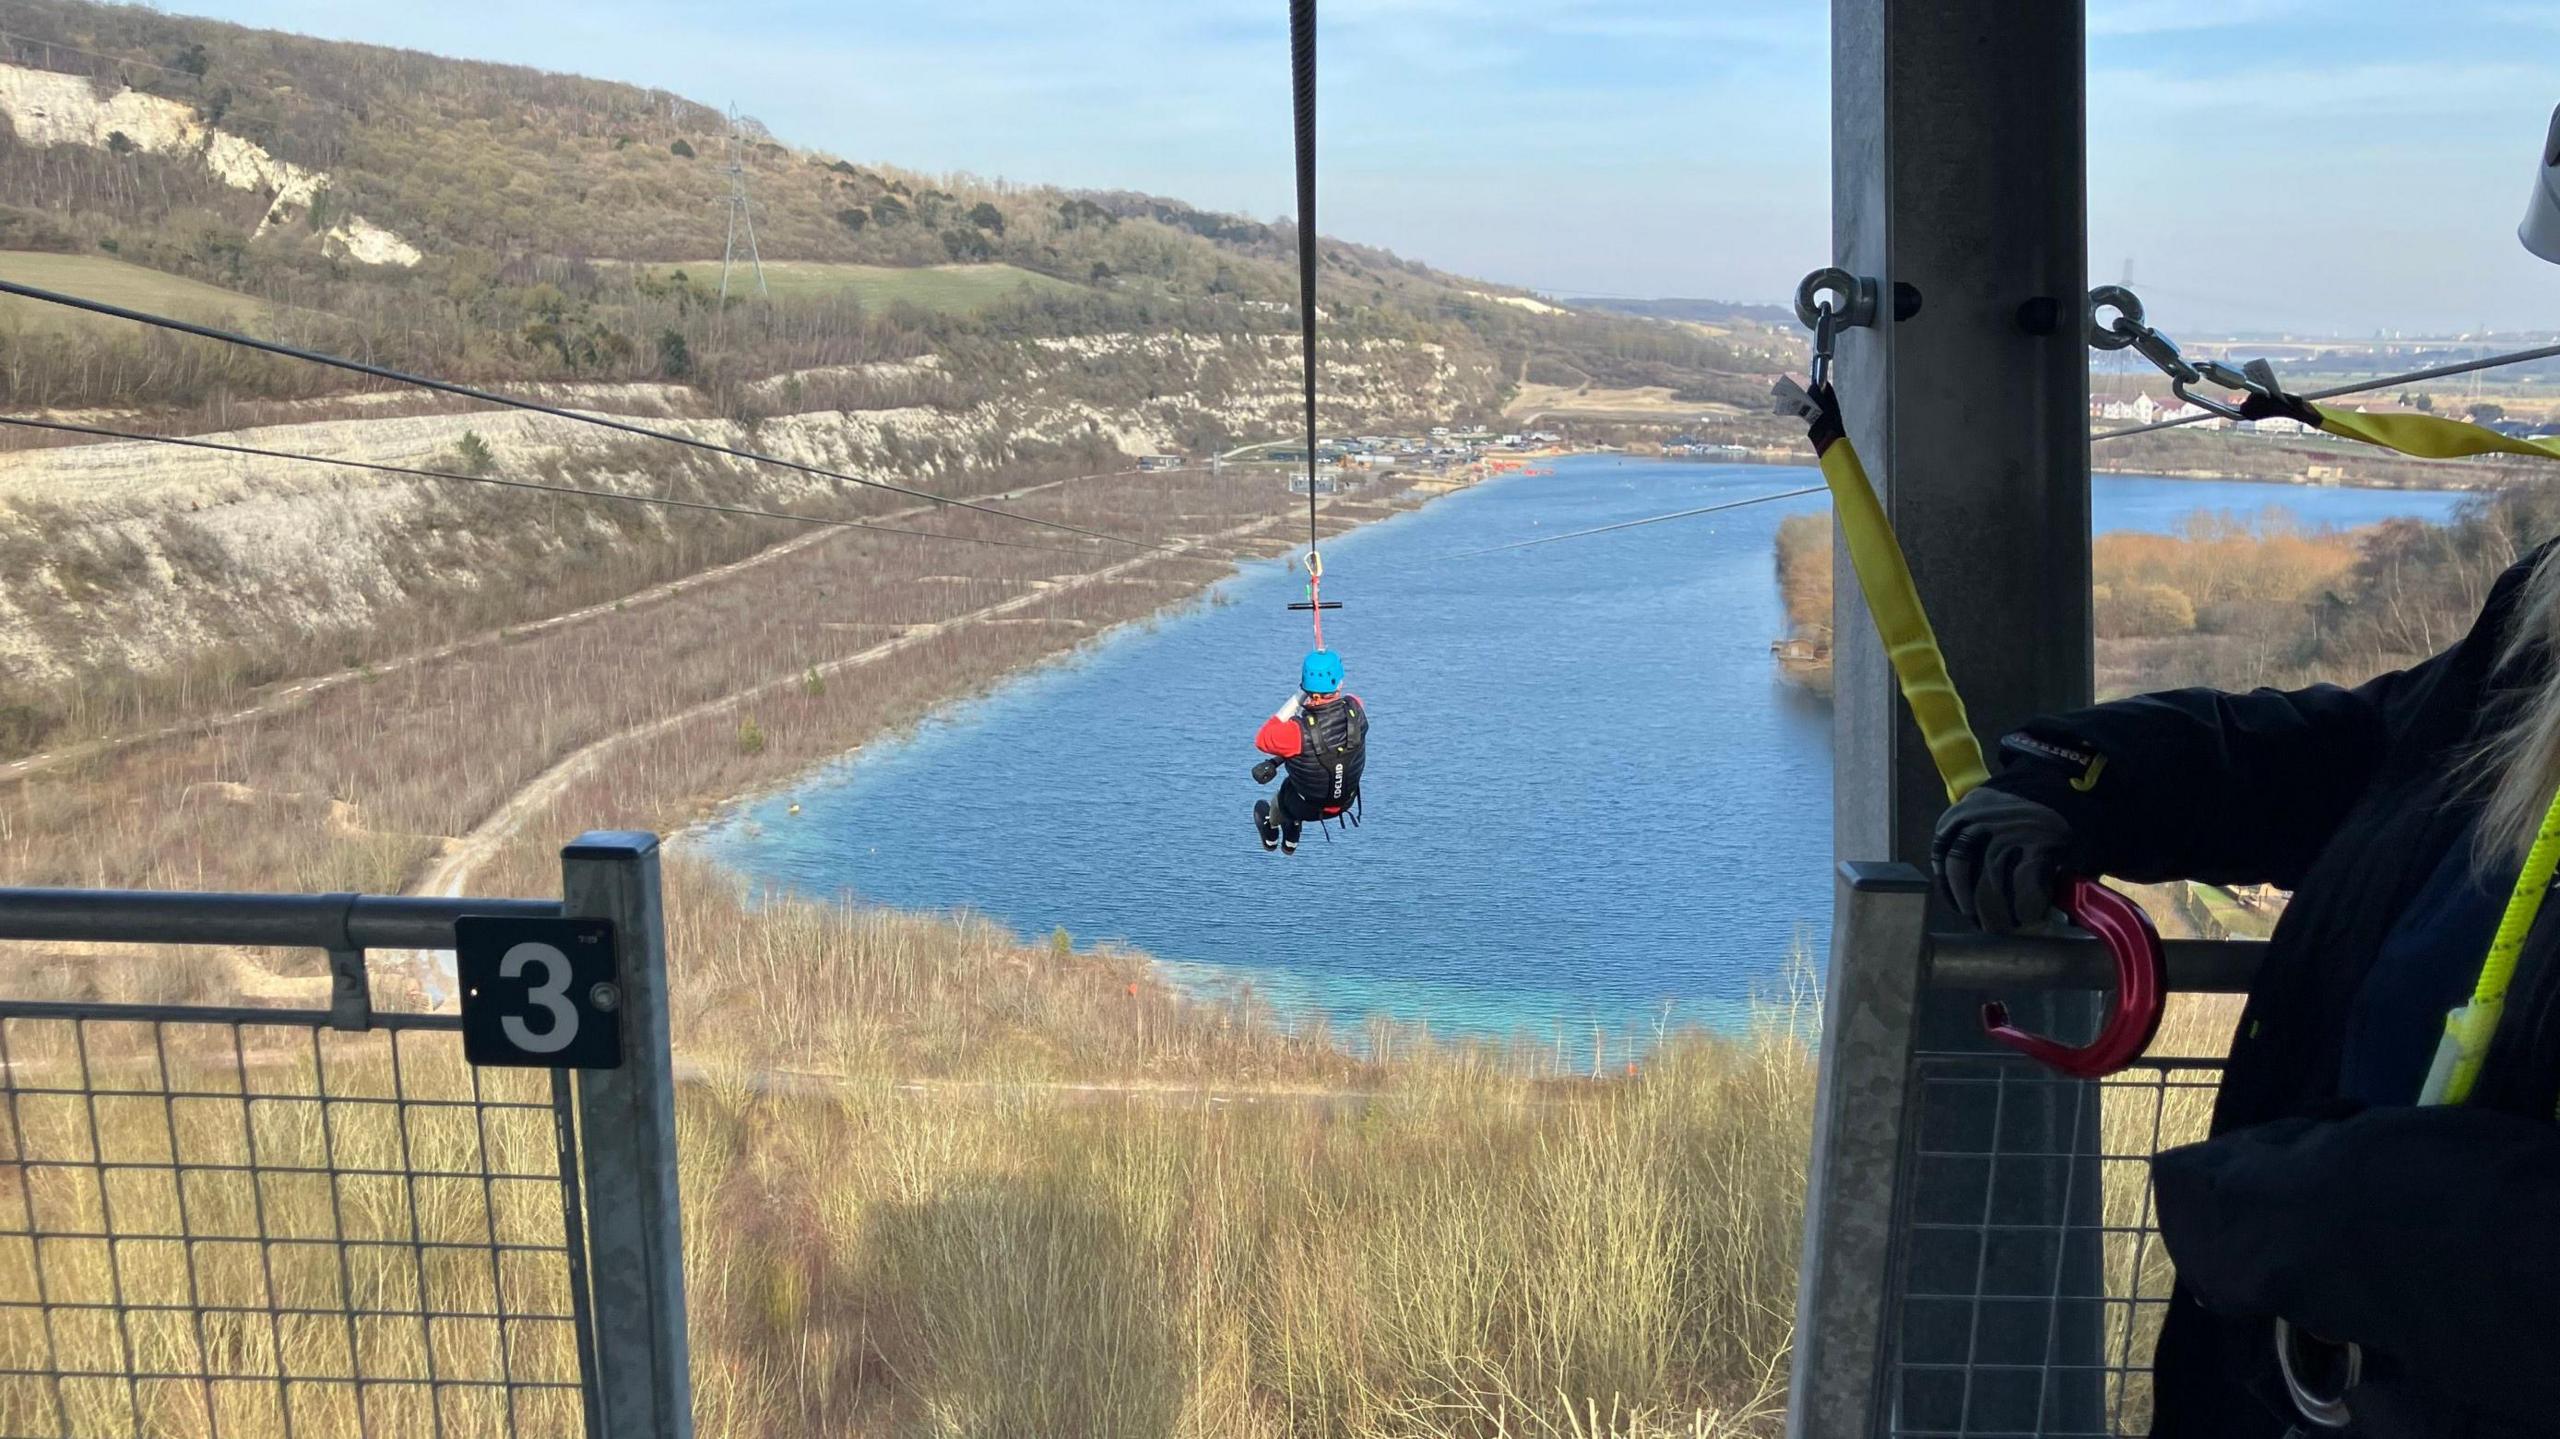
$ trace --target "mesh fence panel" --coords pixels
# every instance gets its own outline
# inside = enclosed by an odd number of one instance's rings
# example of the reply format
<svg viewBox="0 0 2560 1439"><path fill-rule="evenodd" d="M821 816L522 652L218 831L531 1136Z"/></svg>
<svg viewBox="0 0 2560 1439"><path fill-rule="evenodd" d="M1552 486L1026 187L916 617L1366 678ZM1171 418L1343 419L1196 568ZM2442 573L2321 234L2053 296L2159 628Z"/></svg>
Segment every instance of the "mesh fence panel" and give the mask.
<svg viewBox="0 0 2560 1439"><path fill-rule="evenodd" d="M450 1016L382 1016L369 1032L331 1031L317 1017L151 1007L0 1004L0 1436L318 1436L364 1434L569 1439L584 1435L575 1167L564 1168L567 1087L546 1070L478 1070L464 1062Z"/></svg>
<svg viewBox="0 0 2560 1439"><path fill-rule="evenodd" d="M2210 1059L2151 1059L2099 1082L2069 1080L2016 1057L1924 1056L1917 1061L1917 1106L1907 1162L1934 1198L1907 1218L1898 1285L1900 1345L1887 1391L1896 1439L2009 1439L2148 1435L2151 1423L2150 1358L2174 1280L2152 1213L2147 1161L2157 1150L2204 1137L2220 1070ZM2041 1190L2062 1223L2011 1224L1996 1218L2021 1189Z"/></svg>

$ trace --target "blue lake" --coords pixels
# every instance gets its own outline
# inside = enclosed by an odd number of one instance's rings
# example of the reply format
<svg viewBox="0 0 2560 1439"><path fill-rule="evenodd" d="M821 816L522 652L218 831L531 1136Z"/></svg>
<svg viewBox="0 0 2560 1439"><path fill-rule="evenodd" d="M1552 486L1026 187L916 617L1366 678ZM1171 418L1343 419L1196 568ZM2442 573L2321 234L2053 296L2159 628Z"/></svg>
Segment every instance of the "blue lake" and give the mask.
<svg viewBox="0 0 2560 1439"><path fill-rule="evenodd" d="M1365 826L1287 857L1261 852L1250 829L1252 730L1291 691L1307 625L1283 607L1304 585L1278 562L1254 564L1199 603L1025 676L733 814L708 835L710 852L758 885L921 909L977 909L1031 936L1064 926L1081 942L1118 940L1146 949L1202 988L1249 983L1286 1012L1426 1021L1439 1032L1527 1033L1588 1044L1593 1028L1639 1033L1664 1020L1721 1024L1782 977L1791 946L1821 946L1829 920L1830 711L1778 679L1768 646L1785 629L1772 566L1777 523L1828 504L1814 496L1505 554L1451 560L1455 552L1820 482L1811 469L1677 464L1596 456L1561 461L1552 476L1502 478L1328 544L1328 636L1373 715ZM2199 509L2347 527L2402 515L2440 521L2462 495L2102 476L2094 491L2097 529L2173 530Z"/></svg>

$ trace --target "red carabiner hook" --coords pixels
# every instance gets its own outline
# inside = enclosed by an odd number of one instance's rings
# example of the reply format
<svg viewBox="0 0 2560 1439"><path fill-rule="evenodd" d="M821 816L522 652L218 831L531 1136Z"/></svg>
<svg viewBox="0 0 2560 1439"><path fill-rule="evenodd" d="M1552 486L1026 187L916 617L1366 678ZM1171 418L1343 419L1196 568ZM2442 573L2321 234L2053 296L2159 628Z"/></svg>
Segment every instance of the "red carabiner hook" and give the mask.
<svg viewBox="0 0 2560 1439"><path fill-rule="evenodd" d="M2116 989L2107 1015L2094 1039L2076 1048L2010 1025L2007 1007L1996 1000L1983 1005L1983 1023L1990 1037L2039 1063L2073 1078L2094 1079L2115 1073L2139 1059L2154 1038L2162 1020L2165 985L2165 963L2161 940L2149 917L2131 899L2091 878L2071 878L2060 906L2071 921L2100 940L2116 963Z"/></svg>

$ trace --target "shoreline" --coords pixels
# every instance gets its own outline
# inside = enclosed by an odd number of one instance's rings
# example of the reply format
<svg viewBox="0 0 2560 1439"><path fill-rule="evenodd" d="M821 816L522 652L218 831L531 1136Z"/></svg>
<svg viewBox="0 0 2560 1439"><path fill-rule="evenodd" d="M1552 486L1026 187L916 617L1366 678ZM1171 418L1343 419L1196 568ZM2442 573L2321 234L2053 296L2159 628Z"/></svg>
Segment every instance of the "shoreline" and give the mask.
<svg viewBox="0 0 2560 1439"><path fill-rule="evenodd" d="M1028 660L979 687L939 698L912 722L863 740L823 761L704 805L660 841L666 854L705 864L734 886L739 903L751 912L770 901L813 903L841 909L870 908L905 918L960 924L983 921L1025 948L1045 946L1046 938L972 908L916 909L862 899L845 890L819 895L766 884L714 851L722 831L753 823L749 811L805 788L826 786L886 746L908 742L929 726L952 719L1015 684L1090 661L1105 648L1158 621L1209 604L1220 588L1244 576L1250 563L1281 563L1298 549L1294 542L1284 555L1234 558L1225 573L1154 609L1105 624L1068 649ZM1256 974L1198 961L1168 958L1112 938L1079 942L1076 952L1106 955L1140 966L1147 982L1184 1002L1215 1010L1257 1009L1277 1033L1292 1039L1314 1041L1352 1061L1368 1059L1357 1029L1320 997L1305 994L1288 1003ZM1423 512L1440 499L1523 472L1472 465L1419 476L1383 501L1389 512L1325 535L1327 541ZM1467 1037L1509 1044L1538 1037L1528 1032L1457 1031ZM1533 464L1606 450L1551 450L1527 457ZM1540 1040L1563 1043L1563 1030Z"/></svg>
<svg viewBox="0 0 2560 1439"><path fill-rule="evenodd" d="M879 744L905 740L956 707L983 701L1006 686L1053 669L1080 663L1128 632L1204 602L1222 586L1242 576L1247 563L1272 563L1285 556L1230 559L1228 572L1149 611L1119 619L1096 629L1072 648L1027 660L977 689L937 699L925 713L898 730L867 739L826 760L781 779L751 787L709 803L665 837L665 845L685 844L695 849L719 827L739 819L739 812L854 764ZM1320 513L1329 513L1336 502L1384 504L1390 512L1373 519L1359 519L1327 536L1328 541L1426 510L1437 501L1502 478L1520 476L1519 468L1486 470L1480 460L1451 471L1413 474L1403 489L1381 501L1365 502L1355 496L1336 496L1320 501ZM1597 447L1563 447L1521 453L1520 460L1535 463L1615 452Z"/></svg>
<svg viewBox="0 0 2560 1439"><path fill-rule="evenodd" d="M1137 609L1074 622L1087 630L1066 646L1029 654L987 674L938 673L909 715L846 742L830 740L823 755L734 787L668 798L649 826L696 854L706 834L747 807L807 783L810 777L853 762L881 741L910 734L919 724L1050 666L1074 660L1132 627L1197 604L1253 560L1278 558L1303 542L1290 542L1278 553L1261 552L1280 538L1262 533L1297 518L1275 511L1218 533L1182 542L1173 551L1063 576L983 610L910 626L883 644L812 667L820 681L893 657L897 652L1006 625L1052 623L1038 618L1013 618L1014 612L1040 609L1094 587L1115 583L1120 571L1159 564L1218 564L1220 572L1206 578L1146 581L1181 590ZM804 675L781 675L703 701L684 712L600 738L522 785L472 831L465 856L439 856L411 883L412 891L459 892L479 884L496 867L599 767L605 751L647 741L704 720L732 720L750 702L803 688ZM1319 503L1330 539L1422 509L1443 496L1486 482L1492 476L1457 478L1464 470L1446 474L1403 472L1381 478L1381 490L1329 495Z"/></svg>
<svg viewBox="0 0 2560 1439"><path fill-rule="evenodd" d="M1108 695L1157 670L1161 654L1195 657L1207 671L1224 670L1238 632L1267 633L1259 616L1303 580L1278 566L1245 565L1183 601L1157 610L1140 629L1125 621L1048 660L1010 672L997 687L919 716L914 727L882 735L723 801L685 826L670 846L752 907L787 897L997 927L1016 943L1039 949L1064 927L1079 954L1115 953L1145 959L1156 984L1212 1008L1250 1000L1291 1034L1323 1034L1366 1054L1367 1024L1382 1015L1441 1035L1591 1055L1596 1024L1611 1056L1650 1049L1663 1027L1738 1037L1750 1027L1756 1005L1728 987L1755 983L1748 977L1682 986L1674 1009L1660 995L1557 991L1507 995L1368 974L1347 980L1298 970L1283 956L1207 944L1041 878L1037 844L1006 857L1001 834L935 858L937 775L981 770L992 756L1021 754L1018 729L1059 722L1043 718L1079 696ZM1453 538L1513 533L1514 506L1531 505L1552 525L1576 511L1547 496L1596 488L1624 506L1612 455L1592 454L1543 489L1533 482L1483 496L1400 531L1383 530L1339 560L1342 569L1401 567L1415 553L1457 548ZM1748 472L1712 477L1629 469L1629 489L1707 485L1724 493L1756 486ZM1184 826L1204 825L1213 846L1224 836L1186 789ZM1160 870L1168 894L1185 889L1180 848ZM1183 767L1194 774L1219 746L1205 740ZM1194 731L1195 704L1179 703L1172 727ZM1427 484L1407 496L1416 516L1435 498ZM1213 808L1228 791L1208 781L1206 801ZM1009 737L989 744L989 725ZM1250 852L1249 828L1234 834ZM1812 918L1791 902L1784 913Z"/></svg>
<svg viewBox="0 0 2560 1439"><path fill-rule="evenodd" d="M78 757L43 759L6 778L13 824L0 830L0 863L15 883L147 888L259 888L286 872L312 892L410 893L429 880L472 894L555 894L559 843L590 828L632 828L679 836L695 852L701 823L858 754L913 722L1109 638L1130 624L1197 604L1249 561L1287 554L1306 502L1265 477L1116 471L1024 488L1016 502L1032 514L1131 537L1145 548L1056 560L1036 548L967 548L844 528L646 590L425 653L413 663L253 697L254 715L141 735ZM167 972L144 963L99 970L78 985L102 998L156 999L172 980L249 1000L322 982L245 951ZM1473 478L1410 469L1322 499L1327 538L1423 507ZM938 526L962 540L995 527L948 515Z"/></svg>
<svg viewBox="0 0 2560 1439"><path fill-rule="evenodd" d="M2317 480L2295 473L2280 474L2268 471L2209 471L2196 469L2092 463L2092 477L2115 476L2210 484L2227 483L2265 484L2314 491L2338 489L2460 494L2493 494L2513 481L2504 471L2466 480L2458 473L2440 482L2399 483L2371 475L2343 475L2334 479ZM1755 451L1743 455L1629 454L1659 463L1744 466L1817 470L1809 460L1772 451ZM1568 453L1612 453L1604 450L1583 450ZM2451 466L2463 462L2439 462Z"/></svg>
<svg viewBox="0 0 2560 1439"><path fill-rule="evenodd" d="M873 736L817 762L707 803L670 834L668 846L714 867L746 895L792 895L821 902L844 901L933 917L987 916L963 903L916 909L826 888L804 878L797 886L763 876L721 850L722 843L745 833L781 833L793 822L754 811L790 800L810 801L843 784L856 765L878 757L885 745L909 743L924 726L967 716L966 706L985 700L1022 681L1087 661L1139 625L1190 611L1250 568L1238 560L1222 575L1147 613L1132 615L1092 633L1075 646L1016 667L984 687L942 699L911 724ZM1127 946L1113 939L1080 939L1078 948L1121 949L1144 956L1160 981L1185 996L1209 1003L1225 1002L1247 989L1277 1009L1291 1028L1328 1024L1338 1035L1353 1004L1339 996L1274 988L1265 974L1249 966L1229 966ZM1082 934L1065 916L1046 916L1034 907L1021 922L993 920L1022 944L1037 945L1056 927ZM1452 488L1427 475L1408 485L1396 513L1419 512ZM1721 1030L1728 1014L1688 1014L1683 1021ZM1540 462L1586 454L1595 461L1620 452L1592 449L1539 457ZM1511 1035L1504 1027L1461 1024L1470 1034ZM1798 689L1807 688L1803 676L1787 672L1780 681ZM1646 463L1669 463L1668 457L1628 456ZM1812 469L1801 464L1757 467ZM2266 486L2267 480L2225 482Z"/></svg>

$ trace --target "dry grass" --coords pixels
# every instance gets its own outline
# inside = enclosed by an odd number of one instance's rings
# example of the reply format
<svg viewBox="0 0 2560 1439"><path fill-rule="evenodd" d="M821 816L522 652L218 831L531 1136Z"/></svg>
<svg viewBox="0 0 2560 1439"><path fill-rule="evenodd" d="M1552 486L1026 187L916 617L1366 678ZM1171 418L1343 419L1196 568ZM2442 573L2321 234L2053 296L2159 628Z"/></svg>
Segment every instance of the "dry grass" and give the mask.
<svg viewBox="0 0 2560 1439"><path fill-rule="evenodd" d="M473 1073L445 1035L302 1035L272 1030L14 1020L5 1029L11 1084L0 1186L0 1433L52 1435L391 1434L571 1436L582 1433L548 1078L538 1072Z"/></svg>
<svg viewBox="0 0 2560 1439"><path fill-rule="evenodd" d="M2147 1232L2154 1223L2147 1158L2161 1150L2206 1138L2219 1079L2218 1069L2134 1070L2102 1086L2100 1107L2101 1201L2103 1293L2134 1302L2107 1306L2105 1343L2108 1360L2147 1370L2174 1283L2174 1268L2158 1237ZM2241 1003L2237 996L2174 995L2149 1058L2219 1060L2226 1055ZM2150 1431L2152 1393L2147 1372L2131 1376L2110 1399L2122 1432L2140 1434Z"/></svg>
<svg viewBox="0 0 2560 1439"><path fill-rule="evenodd" d="M1678 1435L1771 1432L1785 1374L1812 1074L1802 1009L1774 1009L1751 1041L1676 1036L1630 1077L1597 1082L1559 1077L1527 1054L1407 1040L1392 1064L1357 1063L1323 1040L1166 993L1133 961L1019 947L986 930L786 903L743 925L709 873L678 873L682 1052L704 1068L681 1108L697 1384L705 1433L728 1435ZM904 1087L919 1072L996 1082Z"/></svg>
<svg viewBox="0 0 2560 1439"><path fill-rule="evenodd" d="M1813 1075L1806 1001L1770 1004L1749 1036L1670 1035L1632 1075L1596 1080L1556 1074L1536 1052L1398 1038L1393 1062L1358 1061L1321 1033L1289 1033L1249 1007L1208 1006L1165 991L1139 957L1020 945L991 926L774 900L753 909L718 870L671 866L688 1286L700 1430L707 1436L1624 1436L1635 1439L1775 1434L1789 1344ZM0 1167L0 1367L121 1373L128 1343L139 1368L203 1379L64 1383L74 1433L236 1433L317 1432L497 1433L497 1389L466 1381L567 1374L567 1333L546 1321L436 1320L444 1422L432 1424L421 1309L562 1313L564 1272L551 1256L487 1244L549 1245L558 1231L545 1115L439 1105L470 1098L539 1102L525 1075L469 1075L439 1035L404 1039L396 1091L385 1036L323 1036L329 1107L313 1055L290 1044L167 1042L91 1025L84 1059L100 1100L36 1094L81 1072L66 1025L11 1025L13 1153L47 1163ZM2102 1101L2104 1152L2135 1157L2202 1132L2207 1094L2124 1083ZM2111 1232L2102 1242L2107 1294L2164 1298L2170 1273L2157 1243ZM2160 1053L2217 1053L2230 1021L2227 1001L2173 1014ZM0 1428L53 1433L52 1386L0 1380ZM2149 1218L2138 1161L2108 1163L2102 1222L2137 1227ZM142 1237L46 1241L41 1276L53 1303L172 1306L56 1311L50 1340L36 1320L29 1230ZM2147 1354L2160 1310L2115 1311L2109 1352ZM519 1399L523 1433L573 1432L565 1395ZM2137 1379L2121 1411L2139 1432L2149 1395ZM341 1170L337 1205L311 1167ZM371 1375L360 1417L346 1374Z"/></svg>
<svg viewBox="0 0 2560 1439"><path fill-rule="evenodd" d="M750 916L716 870L672 870L689 1297L701 1428L706 1435L1711 1435L1772 1432L1788 1340L1812 1072L1802 1005L1772 1008L1749 1042L1677 1035L1631 1076L1597 1081L1555 1075L1535 1053L1400 1040L1393 1065L1356 1061L1320 1033L1291 1034L1249 1008L1198 1005L1164 990L1137 958L1021 946L988 927L776 901ZM546 1114L447 1102L538 1099L538 1076L470 1073L441 1035L402 1039L396 1087L386 1035L247 1038L127 1027L9 1026L13 1164L0 1165L0 1368L94 1374L59 1386L76 1433L238 1433L339 1431L497 1433L500 1391L468 1382L569 1373L566 1329L546 1321L434 1320L443 1423L430 1424L426 1311L565 1313L560 1261L535 1251L560 1233ZM0 1429L53 1433L54 1385L0 1378ZM526 1433L568 1432L563 1396L518 1400ZM97 1101L63 1094L86 1067Z"/></svg>

